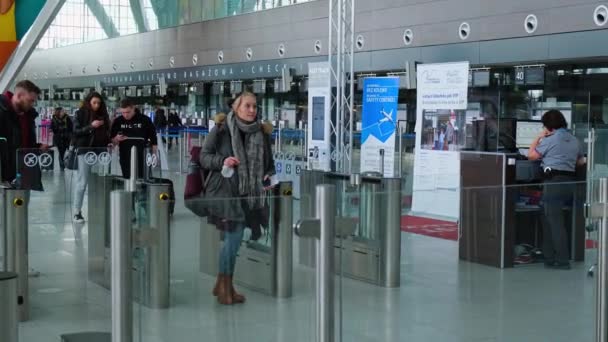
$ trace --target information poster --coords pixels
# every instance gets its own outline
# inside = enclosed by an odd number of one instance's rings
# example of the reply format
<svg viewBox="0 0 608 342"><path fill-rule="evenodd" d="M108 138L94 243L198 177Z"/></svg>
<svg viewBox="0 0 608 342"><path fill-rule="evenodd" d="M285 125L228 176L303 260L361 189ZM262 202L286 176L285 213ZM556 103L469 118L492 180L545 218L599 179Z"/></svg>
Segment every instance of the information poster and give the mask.
<svg viewBox="0 0 608 342"><path fill-rule="evenodd" d="M469 67L469 62L459 62L457 63L427 64L419 65L417 71L417 97L416 150L414 167L413 196L412 211L417 214L456 220L459 218L460 184L460 154L458 150L458 138L459 126L453 111L467 110L468 99Z"/></svg>
<svg viewBox="0 0 608 342"><path fill-rule="evenodd" d="M330 85L330 68L328 62L320 62L316 63L309 63L308 103L308 154L309 168L314 170L331 171L330 131L330 114L331 97L329 85Z"/></svg>
<svg viewBox="0 0 608 342"><path fill-rule="evenodd" d="M384 177L395 177L395 139L396 135L399 87L399 77L370 77L364 79L362 119L361 154L361 172L383 172Z"/></svg>

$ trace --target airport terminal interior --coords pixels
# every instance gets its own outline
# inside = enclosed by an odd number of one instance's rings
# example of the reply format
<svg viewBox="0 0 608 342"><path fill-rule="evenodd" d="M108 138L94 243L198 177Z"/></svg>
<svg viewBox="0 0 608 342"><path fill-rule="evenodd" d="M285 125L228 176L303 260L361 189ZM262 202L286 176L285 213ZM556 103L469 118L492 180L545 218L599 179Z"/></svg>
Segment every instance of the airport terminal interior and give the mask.
<svg viewBox="0 0 608 342"><path fill-rule="evenodd" d="M334 342L446 341L451 342L608 342L608 216L608 26L608 2L593 0L174 0L0 0L0 221L0 342L166 342L173 341ZM17 102L33 93L30 111ZM15 115L15 132L5 126Z"/></svg>

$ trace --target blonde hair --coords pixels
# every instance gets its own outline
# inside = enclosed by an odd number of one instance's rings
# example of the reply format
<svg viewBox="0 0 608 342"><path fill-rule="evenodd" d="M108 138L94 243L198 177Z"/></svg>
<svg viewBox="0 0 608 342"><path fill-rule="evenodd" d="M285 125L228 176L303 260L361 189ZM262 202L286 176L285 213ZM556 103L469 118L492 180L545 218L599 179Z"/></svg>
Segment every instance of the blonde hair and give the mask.
<svg viewBox="0 0 608 342"><path fill-rule="evenodd" d="M232 110L235 114L237 111L237 110L241 104L244 97L252 97L256 99L257 102L257 96L253 93L248 91L244 91L238 95L235 99L232 105Z"/></svg>

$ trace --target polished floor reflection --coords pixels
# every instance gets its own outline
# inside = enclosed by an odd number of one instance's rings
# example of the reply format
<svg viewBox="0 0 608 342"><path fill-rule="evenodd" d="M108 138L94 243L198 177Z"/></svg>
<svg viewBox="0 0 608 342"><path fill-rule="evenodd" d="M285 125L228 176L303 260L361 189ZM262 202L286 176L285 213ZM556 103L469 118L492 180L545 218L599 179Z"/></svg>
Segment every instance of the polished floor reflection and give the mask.
<svg viewBox="0 0 608 342"><path fill-rule="evenodd" d="M502 270L459 261L456 242L403 233L402 287L398 289L384 289L347 279L343 280L342 341L460 341L465 342L500 341L508 342L545 341L592 341L594 333L594 279L587 278L585 264L576 264L571 271L548 270L538 265ZM143 331L138 342L200 341L314 342L314 272L304 267L295 267L294 296L289 299L277 299L245 289L248 301L245 305L227 307L218 305L210 293L214 280L199 273L199 221L178 204L172 227L171 295L172 305L167 311L135 307L135 331ZM86 331L107 331L111 329L109 292L87 280L87 263L86 238L89 227L73 230L68 193L61 175L45 174L46 193L33 193L30 209L30 266L42 274L36 278L30 278L31 320L20 325L21 342L59 341L59 334ZM172 172L179 200L183 183Z"/></svg>

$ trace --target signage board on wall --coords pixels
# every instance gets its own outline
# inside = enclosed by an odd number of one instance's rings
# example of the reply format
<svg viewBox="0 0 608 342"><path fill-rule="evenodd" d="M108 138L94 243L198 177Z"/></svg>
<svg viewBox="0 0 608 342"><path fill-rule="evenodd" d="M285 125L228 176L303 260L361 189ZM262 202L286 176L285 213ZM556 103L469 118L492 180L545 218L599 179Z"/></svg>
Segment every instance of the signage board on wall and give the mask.
<svg viewBox="0 0 608 342"><path fill-rule="evenodd" d="M361 172L383 172L384 177L394 177L395 171L395 136L398 119L397 116L399 88L399 77L369 77L364 79L363 92L362 126L361 147Z"/></svg>
<svg viewBox="0 0 608 342"><path fill-rule="evenodd" d="M468 102L468 88L471 80L474 85L475 80L470 78L469 62L457 62L459 63L423 64L418 66L418 78L416 136L416 151L414 169L412 211L418 214L443 217L457 220L459 216L460 184L460 156L459 152L452 150L448 136L456 134L452 114L446 115L446 122L440 128L440 118L438 113L453 113L457 110L466 110ZM433 132L437 139L432 139L433 144L423 143L423 136L428 131ZM428 123L429 127L423 127Z"/></svg>
<svg viewBox="0 0 608 342"><path fill-rule="evenodd" d="M514 73L515 84L520 86L529 85L543 85L545 81L545 70L543 66L532 66L528 67L516 67Z"/></svg>
<svg viewBox="0 0 608 342"><path fill-rule="evenodd" d="M309 168L314 170L331 171L330 133L330 107L331 103L330 82L330 68L328 62L320 62L316 63L309 63L308 100L308 151Z"/></svg>

